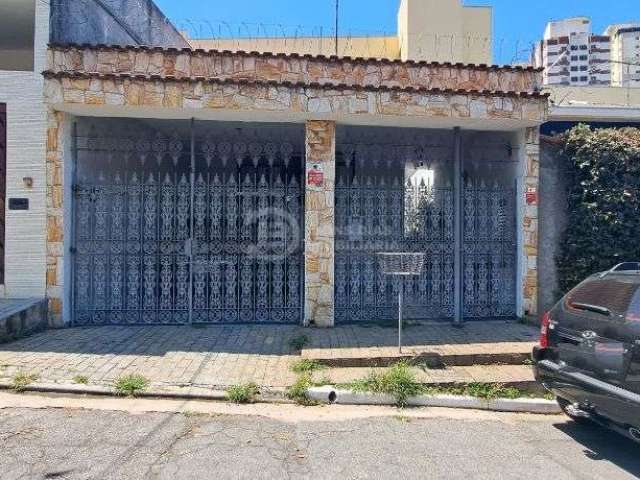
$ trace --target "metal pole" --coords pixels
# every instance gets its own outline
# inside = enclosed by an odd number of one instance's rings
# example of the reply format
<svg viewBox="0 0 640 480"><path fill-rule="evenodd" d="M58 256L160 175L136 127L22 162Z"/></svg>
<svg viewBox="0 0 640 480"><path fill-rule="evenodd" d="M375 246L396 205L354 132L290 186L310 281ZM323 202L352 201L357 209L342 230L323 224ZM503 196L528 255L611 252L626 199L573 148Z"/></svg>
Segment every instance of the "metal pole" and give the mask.
<svg viewBox="0 0 640 480"><path fill-rule="evenodd" d="M190 222L189 245L188 251L190 268L189 273L189 325L192 325L193 321L193 292L194 270L194 208L195 186L195 120L193 117L190 122L190 185Z"/></svg>
<svg viewBox="0 0 640 480"><path fill-rule="evenodd" d="M399 313L398 330L398 339L399 353L402 354L402 335L403 313L403 287L404 285L401 277L401 285L399 289L398 296Z"/></svg>
<svg viewBox="0 0 640 480"><path fill-rule="evenodd" d="M463 164L461 148L461 131L459 127L455 127L453 132L454 140L454 217L454 303L455 310L454 317L454 326L462 326L463 322L463 280L462 231L463 214L462 203L462 198L464 185L463 174Z"/></svg>

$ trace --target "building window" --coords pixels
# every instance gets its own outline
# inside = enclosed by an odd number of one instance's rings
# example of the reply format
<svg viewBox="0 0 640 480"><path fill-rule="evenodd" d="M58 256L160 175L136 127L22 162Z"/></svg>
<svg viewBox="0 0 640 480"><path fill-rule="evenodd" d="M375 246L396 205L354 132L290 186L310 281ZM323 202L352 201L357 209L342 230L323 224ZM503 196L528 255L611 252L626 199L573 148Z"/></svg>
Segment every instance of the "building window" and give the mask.
<svg viewBox="0 0 640 480"><path fill-rule="evenodd" d="M581 45L580 48L580 50L586 50L589 48L585 45Z"/></svg>
<svg viewBox="0 0 640 480"><path fill-rule="evenodd" d="M578 82L578 77L571 77L571 81L574 82Z"/></svg>
<svg viewBox="0 0 640 480"><path fill-rule="evenodd" d="M570 47L572 51L578 50L578 47L575 45L571 45L571 47Z"/></svg>
<svg viewBox="0 0 640 480"><path fill-rule="evenodd" d="M580 71L587 71L588 67L586 66L580 66Z"/></svg>
<svg viewBox="0 0 640 480"><path fill-rule="evenodd" d="M580 76L580 81L584 82L587 81L588 81L588 77L586 76L582 76L581 78Z"/></svg>
<svg viewBox="0 0 640 480"><path fill-rule="evenodd" d="M4 0L0 2L0 70L13 71L34 71L34 43L35 21L35 0L8 1Z"/></svg>
<svg viewBox="0 0 640 480"><path fill-rule="evenodd" d="M574 72L578 71L578 67L576 66L572 66L571 69L572 72Z"/></svg>
<svg viewBox="0 0 640 480"><path fill-rule="evenodd" d="M572 61L574 61L578 60L578 56L576 55L572 55L571 58Z"/></svg>
<svg viewBox="0 0 640 480"><path fill-rule="evenodd" d="M588 59L588 56L586 55L580 55L580 60L584 60L583 61Z"/></svg>

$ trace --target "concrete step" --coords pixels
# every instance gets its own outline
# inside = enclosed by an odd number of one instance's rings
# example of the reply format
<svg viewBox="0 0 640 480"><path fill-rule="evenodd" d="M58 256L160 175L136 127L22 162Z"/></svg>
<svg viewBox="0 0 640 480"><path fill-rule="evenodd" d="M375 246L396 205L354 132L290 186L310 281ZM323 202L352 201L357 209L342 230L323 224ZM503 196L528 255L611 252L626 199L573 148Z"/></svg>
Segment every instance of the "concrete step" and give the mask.
<svg viewBox="0 0 640 480"><path fill-rule="evenodd" d="M413 367L412 370L419 382L426 385L439 386L474 383L498 383L519 388L523 390L538 392L544 390L535 381L531 366L523 365L476 365L472 366L455 366L442 369L433 369ZM378 367L372 368L352 367L350 368L330 368L314 372L314 377L318 380L323 379L330 380L332 384L347 384L363 378L373 372L382 372L385 368Z"/></svg>
<svg viewBox="0 0 640 480"><path fill-rule="evenodd" d="M0 299L0 343L13 340L17 338L23 337L46 328L48 323L47 316L47 309L48 303L46 299L38 298L32 298L30 299Z"/></svg>
<svg viewBox="0 0 640 480"><path fill-rule="evenodd" d="M526 341L524 342L506 342L424 345L415 345L403 347L401 354L396 347L334 348L304 348L301 353L302 358L315 360L324 365L331 367L347 368L370 367L386 367L403 360L425 364L433 367L456 366L493 365L501 364L508 365L521 365L529 359L535 342Z"/></svg>

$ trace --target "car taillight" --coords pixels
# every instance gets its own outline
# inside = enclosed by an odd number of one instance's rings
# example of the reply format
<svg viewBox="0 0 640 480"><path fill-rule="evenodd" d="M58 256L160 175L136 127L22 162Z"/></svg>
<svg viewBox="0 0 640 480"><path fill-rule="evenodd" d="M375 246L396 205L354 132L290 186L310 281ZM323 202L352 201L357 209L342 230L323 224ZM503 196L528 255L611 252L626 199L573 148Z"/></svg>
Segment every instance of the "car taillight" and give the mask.
<svg viewBox="0 0 640 480"><path fill-rule="evenodd" d="M546 312L542 318L540 334L540 346L543 348L547 348L549 345L549 330L551 319L549 312Z"/></svg>

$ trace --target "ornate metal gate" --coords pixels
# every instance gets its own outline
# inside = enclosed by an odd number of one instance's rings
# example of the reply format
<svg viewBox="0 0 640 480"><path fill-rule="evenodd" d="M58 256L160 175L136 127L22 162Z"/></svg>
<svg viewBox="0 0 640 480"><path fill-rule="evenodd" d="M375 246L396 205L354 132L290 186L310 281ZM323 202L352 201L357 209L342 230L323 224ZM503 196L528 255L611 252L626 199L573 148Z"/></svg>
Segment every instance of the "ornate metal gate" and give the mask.
<svg viewBox="0 0 640 480"><path fill-rule="evenodd" d="M339 144L336 195L336 222L335 309L337 323L356 322L378 322L394 319L397 312L397 293L403 281L405 290L405 319L447 319L454 315L454 223L453 190L446 178L448 174L444 163L407 174L406 165L421 164L426 150L420 145ZM382 251L423 252L427 254L422 275L402 280L397 277L392 279L382 273L375 254Z"/></svg>
<svg viewBox="0 0 640 480"><path fill-rule="evenodd" d="M516 260L515 189L502 186L495 182L488 187L483 181L475 184L468 182L464 186L463 263L463 288L464 306L463 311L465 318L511 317L516 315L515 296Z"/></svg>
<svg viewBox="0 0 640 480"><path fill-rule="evenodd" d="M339 143L337 149L335 301L336 323L383 322L394 319L397 312L397 293L403 281L405 292L405 318L417 320L452 320L458 307L467 320L515 316L516 237L515 220L515 193L509 173L487 186L477 175L499 176L507 170L504 164L494 167L489 160L478 166L472 155L462 195L462 219L455 219L453 180L452 137L441 133L412 132L401 134L389 130L372 132L366 139L358 138L361 131L348 130L348 139L365 140L357 143ZM426 253L422 276L406 279L388 279L379 269L375 253L385 251ZM456 277L455 252L455 222L461 220L462 259L461 278ZM460 285L463 306L455 305L455 282ZM392 139L386 143L377 143L385 140L385 135Z"/></svg>
<svg viewBox="0 0 640 480"><path fill-rule="evenodd" d="M302 161L302 130L293 128L247 129L200 123L191 127L186 123L96 121L98 128L88 129L83 123L76 138L77 171L74 192L73 308L75 324L162 324L259 322L296 323L300 321L302 307L303 197L301 189Z"/></svg>

